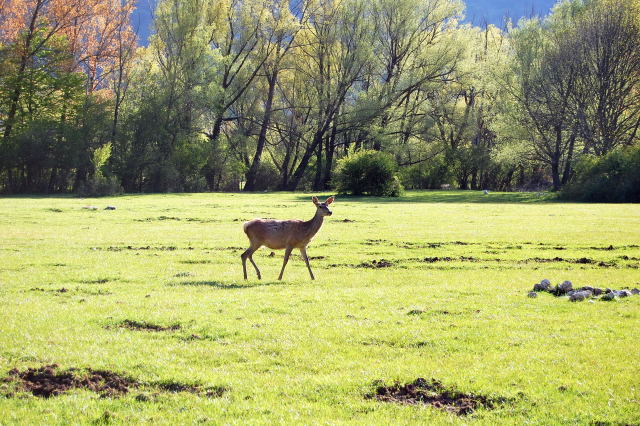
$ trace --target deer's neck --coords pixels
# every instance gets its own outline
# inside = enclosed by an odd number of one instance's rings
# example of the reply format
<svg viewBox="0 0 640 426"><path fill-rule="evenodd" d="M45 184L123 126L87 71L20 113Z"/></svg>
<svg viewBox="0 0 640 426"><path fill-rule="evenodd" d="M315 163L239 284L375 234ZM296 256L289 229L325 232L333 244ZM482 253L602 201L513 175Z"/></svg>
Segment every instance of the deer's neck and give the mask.
<svg viewBox="0 0 640 426"><path fill-rule="evenodd" d="M318 211L311 220L305 222L307 230L307 238L312 238L319 230L323 223L324 217Z"/></svg>

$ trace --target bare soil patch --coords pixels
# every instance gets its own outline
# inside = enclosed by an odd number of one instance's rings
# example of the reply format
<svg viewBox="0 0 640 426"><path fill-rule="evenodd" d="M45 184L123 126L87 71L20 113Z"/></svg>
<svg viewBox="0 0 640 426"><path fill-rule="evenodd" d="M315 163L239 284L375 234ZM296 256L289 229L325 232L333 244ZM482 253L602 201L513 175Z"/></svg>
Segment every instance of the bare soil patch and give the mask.
<svg viewBox="0 0 640 426"><path fill-rule="evenodd" d="M479 262L480 259L473 257L465 256L461 256L457 258L447 257L426 257L422 260L427 263L444 262L460 261L467 262ZM485 261L490 260L496 261L500 261L500 259L484 259Z"/></svg>
<svg viewBox="0 0 640 426"><path fill-rule="evenodd" d="M561 262L577 264L593 264L602 267L608 267L615 266L615 263L611 262L599 261L586 257L576 258L575 259L558 257L557 256L552 258L545 258L535 257L526 259L522 262L527 263L533 262L538 263L550 263Z"/></svg>
<svg viewBox="0 0 640 426"><path fill-rule="evenodd" d="M93 247L92 250L120 251L128 250L137 251L153 250L154 251L171 251L178 250L178 247L174 246L149 246L151 245L143 246L136 246L128 245L126 246L110 246L106 248L97 247ZM194 250L194 247L186 247L185 250Z"/></svg>
<svg viewBox="0 0 640 426"><path fill-rule="evenodd" d="M56 363L22 371L15 369L9 370L9 376L3 381L16 384L19 390L30 392L36 396L46 398L58 395L73 389L87 389L105 396L117 396L127 393L131 388L139 385L135 380L107 370L97 370L89 369L83 370L75 369L61 370Z"/></svg>
<svg viewBox="0 0 640 426"><path fill-rule="evenodd" d="M165 331L175 331L181 329L181 324L173 324L166 326L152 323L144 321L130 320L126 319L116 324L117 327L133 330L152 331L156 332Z"/></svg>
<svg viewBox="0 0 640 426"><path fill-rule="evenodd" d="M374 394L367 395L367 398L385 402L413 405L424 404L461 416L470 414L480 408L486 408L491 409L504 400L500 400L492 399L487 396L460 392L456 390L447 388L440 382L433 379L429 381L422 378L417 378L414 382L402 385L398 383L391 386L378 386Z"/></svg>
<svg viewBox="0 0 640 426"><path fill-rule="evenodd" d="M3 380L6 384L13 385L15 390L29 392L38 397L47 398L60 395L74 389L85 389L99 394L103 397L116 397L121 396L136 388L149 387L157 391L174 393L187 392L209 397L220 397L228 391L228 387L220 386L210 386L206 387L199 384L193 384L176 381L164 381L146 384L137 381L131 378L109 370L82 369L70 368L65 370L60 368L58 364L51 364L35 368L29 368L23 371L13 368ZM151 399L143 393L135 397L139 401L146 401ZM13 396L10 392L7 396Z"/></svg>
<svg viewBox="0 0 640 426"><path fill-rule="evenodd" d="M379 260L375 260L364 262L358 265L357 266L357 267L366 268L385 268L394 266L393 262L385 259L381 259Z"/></svg>
<svg viewBox="0 0 640 426"><path fill-rule="evenodd" d="M155 384L162 391L173 393L186 392L196 394L206 395L208 397L220 397L229 390L227 387L221 386L216 386L204 387L199 384L189 383L185 383L177 381L166 381Z"/></svg>

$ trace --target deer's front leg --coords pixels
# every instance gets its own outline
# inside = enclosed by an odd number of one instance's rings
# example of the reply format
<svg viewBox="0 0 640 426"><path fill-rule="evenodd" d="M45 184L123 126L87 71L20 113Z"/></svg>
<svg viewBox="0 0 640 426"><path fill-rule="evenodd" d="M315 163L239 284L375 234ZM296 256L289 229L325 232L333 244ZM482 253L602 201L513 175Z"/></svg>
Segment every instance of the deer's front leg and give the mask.
<svg viewBox="0 0 640 426"><path fill-rule="evenodd" d="M292 250L292 247L287 247L285 251L284 259L283 264L278 280L282 280L283 274L289 258Z"/></svg>
<svg viewBox="0 0 640 426"><path fill-rule="evenodd" d="M312 280L316 280L315 279L310 266L309 259L306 252L306 248L300 248L300 251L303 258L305 262L309 272L310 276Z"/></svg>

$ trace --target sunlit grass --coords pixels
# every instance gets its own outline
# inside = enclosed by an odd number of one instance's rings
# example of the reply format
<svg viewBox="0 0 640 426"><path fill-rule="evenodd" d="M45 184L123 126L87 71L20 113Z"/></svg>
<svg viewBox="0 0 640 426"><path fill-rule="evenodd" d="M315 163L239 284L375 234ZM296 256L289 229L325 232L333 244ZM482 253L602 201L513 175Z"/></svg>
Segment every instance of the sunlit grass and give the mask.
<svg viewBox="0 0 640 426"><path fill-rule="evenodd" d="M409 193L401 199L337 198L333 212L308 249L317 281L311 281L300 257L291 258L282 282L276 280L282 261L282 251L271 257L265 247L254 256L265 278L259 282L249 267L250 279L243 281L240 254L248 244L241 223L255 217L310 218L314 212L309 193L138 195L84 200L70 197L0 198L0 380L14 367L21 369L55 363L61 366L113 370L145 383L176 382L228 388L221 397L136 389L121 398L103 398L88 391L74 391L45 400L23 393L0 397L0 423L83 423L98 421L180 424L198 422L229 423L442 423L455 421L553 424L603 422L636 423L640 417L640 295L614 302L574 303L545 294L530 300L525 294L542 278L573 281L575 286L640 287L640 205L560 204L541 194L442 191ZM463 391L507 398L509 403L462 418L432 408L389 404L365 398L378 383L409 382L419 377L432 378ZM158 325L168 330L150 331L122 324ZM387 260L391 267L367 268L360 265ZM582 256L595 262L588 264L573 263ZM118 207L115 211L102 210L109 204ZM82 209L90 204L99 210Z"/></svg>

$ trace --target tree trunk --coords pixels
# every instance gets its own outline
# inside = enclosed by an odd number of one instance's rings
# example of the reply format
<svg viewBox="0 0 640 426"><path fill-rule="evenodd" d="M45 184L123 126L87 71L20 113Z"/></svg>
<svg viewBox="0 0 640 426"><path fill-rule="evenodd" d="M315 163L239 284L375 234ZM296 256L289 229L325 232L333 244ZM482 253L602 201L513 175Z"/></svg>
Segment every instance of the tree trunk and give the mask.
<svg viewBox="0 0 640 426"><path fill-rule="evenodd" d="M207 136L210 142L210 151L211 149L210 157L212 157L220 134L223 121L223 118L221 114L219 114L214 122L212 130ZM203 173L206 181L207 181L207 186L209 191L215 191L215 181L216 173L215 169L213 165L212 158L209 159L203 169Z"/></svg>
<svg viewBox="0 0 640 426"><path fill-rule="evenodd" d="M568 182L571 176L572 172L572 161L575 141L576 135L574 131L570 138L567 157L565 164L565 167L563 173L561 182L563 186Z"/></svg>
<svg viewBox="0 0 640 426"><path fill-rule="evenodd" d="M288 184L287 189L291 191L295 191L301 180L307 168L311 158L318 145L322 143L324 131L320 129L315 132L312 144L307 148L301 160Z"/></svg>
<svg viewBox="0 0 640 426"><path fill-rule="evenodd" d="M322 184L322 189L327 190L330 184L331 178L333 158L335 150L335 142L337 131L337 124L335 120L334 120L332 128L331 135L328 141L325 151L325 166L323 179Z"/></svg>
<svg viewBox="0 0 640 426"><path fill-rule="evenodd" d="M246 177L246 183L243 191L252 191L255 189L256 181L261 160L261 156L266 142L266 136L272 112L272 106L277 79L278 69L276 68L272 75L268 80L269 84L268 93L261 127L257 143L256 152Z"/></svg>

